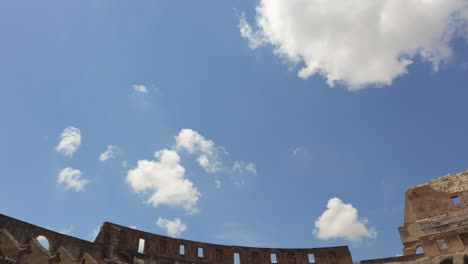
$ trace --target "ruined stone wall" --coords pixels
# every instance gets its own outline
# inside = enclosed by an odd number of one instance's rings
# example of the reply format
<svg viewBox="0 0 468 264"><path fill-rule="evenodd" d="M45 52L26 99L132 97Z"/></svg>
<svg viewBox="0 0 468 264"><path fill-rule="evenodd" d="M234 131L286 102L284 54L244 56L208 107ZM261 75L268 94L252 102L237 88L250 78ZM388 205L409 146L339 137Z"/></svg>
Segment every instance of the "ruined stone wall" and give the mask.
<svg viewBox="0 0 468 264"><path fill-rule="evenodd" d="M403 255L408 255L415 254L417 248L422 247L425 256L436 256L441 254L459 252L463 251L468 248L468 170L457 174L444 176L430 181L428 183L412 187L406 192L405 211L405 217L404 226L399 227L400 235L402 241L404 245Z"/></svg>
<svg viewBox="0 0 468 264"><path fill-rule="evenodd" d="M347 246L323 248L293 249L259 248L220 245L167 237L154 234L110 223L104 223L94 242L86 241L29 224L0 214L0 264L5 263L131 263L184 264L269 264L273 263L271 256L276 254L276 264L309 264L309 254L313 254L316 264L352 264L351 255ZM37 240L38 235L46 237L50 245L49 250L42 247ZM139 247L144 244L143 250L139 252ZM235 254L239 261L235 263ZM180 251L182 245L185 252Z"/></svg>

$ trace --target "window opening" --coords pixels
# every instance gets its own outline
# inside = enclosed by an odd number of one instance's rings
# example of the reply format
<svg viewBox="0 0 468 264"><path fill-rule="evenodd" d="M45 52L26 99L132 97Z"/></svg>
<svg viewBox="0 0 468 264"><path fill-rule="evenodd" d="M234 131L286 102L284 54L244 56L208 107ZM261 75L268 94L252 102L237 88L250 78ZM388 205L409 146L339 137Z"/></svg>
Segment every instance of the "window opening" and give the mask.
<svg viewBox="0 0 468 264"><path fill-rule="evenodd" d="M181 255L185 255L185 246L182 244L180 244L179 249L179 254Z"/></svg>
<svg viewBox="0 0 468 264"><path fill-rule="evenodd" d="M436 242L440 250L444 250L448 248L448 246L445 241L444 239L440 238L441 239L436 239Z"/></svg>
<svg viewBox="0 0 468 264"><path fill-rule="evenodd" d="M271 253L270 256L271 263L276 264L277 262L277 257L276 253Z"/></svg>
<svg viewBox="0 0 468 264"><path fill-rule="evenodd" d="M36 238L36 239L39 243L44 249L49 250L50 245L48 239L44 236L41 235Z"/></svg>
<svg viewBox="0 0 468 264"><path fill-rule="evenodd" d="M424 252L423 248L420 246L419 245L416 249L416 252L414 253L419 254L423 254Z"/></svg>
<svg viewBox="0 0 468 264"><path fill-rule="evenodd" d="M199 247L198 250L198 257L203 258L204 256L203 248L201 247Z"/></svg>
<svg viewBox="0 0 468 264"><path fill-rule="evenodd" d="M451 198L453 205L457 206L461 204L460 198L458 196L455 196L451 197Z"/></svg>
<svg viewBox="0 0 468 264"><path fill-rule="evenodd" d="M241 264L240 260L240 256L239 253L235 253L233 254L234 258L234 264Z"/></svg>
<svg viewBox="0 0 468 264"><path fill-rule="evenodd" d="M311 253L312 254L308 254L308 258L309 264L315 264L315 255Z"/></svg>
<svg viewBox="0 0 468 264"><path fill-rule="evenodd" d="M139 254L143 254L144 252L145 244L145 240L140 238L139 240L138 247L138 252Z"/></svg>

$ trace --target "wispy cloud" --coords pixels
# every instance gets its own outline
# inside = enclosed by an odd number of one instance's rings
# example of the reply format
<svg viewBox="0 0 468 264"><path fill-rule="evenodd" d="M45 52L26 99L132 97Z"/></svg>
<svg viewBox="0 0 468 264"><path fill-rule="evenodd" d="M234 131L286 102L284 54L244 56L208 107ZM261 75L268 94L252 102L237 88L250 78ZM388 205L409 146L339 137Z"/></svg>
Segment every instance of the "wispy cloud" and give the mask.
<svg viewBox="0 0 468 264"><path fill-rule="evenodd" d="M67 156L70 157L75 153L80 146L81 144L81 132L78 128L70 126L70 127L65 128L61 135L61 139L59 143L56 147L56 151L62 153Z"/></svg>
<svg viewBox="0 0 468 264"><path fill-rule="evenodd" d="M302 147L296 147L291 150L291 155L292 153L293 158L303 157L307 157L309 154L306 148Z"/></svg>
<svg viewBox="0 0 468 264"><path fill-rule="evenodd" d="M222 148L218 147L213 141L207 139L196 131L189 129L181 129L179 133L175 138L176 142L175 148L179 150L184 150L191 154L198 154L197 163L207 172L213 173L219 171L222 165L222 163L219 157L219 153Z"/></svg>
<svg viewBox="0 0 468 264"><path fill-rule="evenodd" d="M252 162L247 163L243 161L235 161L232 168L233 172L241 174L249 173L255 175L257 174L257 170L256 169L255 164L251 163Z"/></svg>
<svg viewBox="0 0 468 264"><path fill-rule="evenodd" d="M112 158L115 158L119 150L119 148L115 146L109 145L106 150L102 153L100 154L99 159L102 163L103 162Z"/></svg>
<svg viewBox="0 0 468 264"><path fill-rule="evenodd" d="M65 189L73 189L76 191L83 191L85 187L88 183L88 181L82 178L82 173L80 170L71 168L72 167L67 167L65 168L59 172L58 177L58 183L61 184L65 185Z"/></svg>

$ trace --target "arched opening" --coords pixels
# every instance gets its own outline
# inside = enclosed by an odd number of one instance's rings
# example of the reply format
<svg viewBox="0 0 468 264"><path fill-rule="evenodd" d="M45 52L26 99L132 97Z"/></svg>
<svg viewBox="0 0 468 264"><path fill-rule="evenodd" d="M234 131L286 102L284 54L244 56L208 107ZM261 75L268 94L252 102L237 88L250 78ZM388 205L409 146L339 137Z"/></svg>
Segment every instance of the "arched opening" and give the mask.
<svg viewBox="0 0 468 264"><path fill-rule="evenodd" d="M420 246L419 245L416 249L415 253L418 254L423 254L424 252L423 248Z"/></svg>
<svg viewBox="0 0 468 264"><path fill-rule="evenodd" d="M44 249L49 250L50 248L50 244L48 239L44 236L40 235L41 236L36 237L36 239L39 243Z"/></svg>

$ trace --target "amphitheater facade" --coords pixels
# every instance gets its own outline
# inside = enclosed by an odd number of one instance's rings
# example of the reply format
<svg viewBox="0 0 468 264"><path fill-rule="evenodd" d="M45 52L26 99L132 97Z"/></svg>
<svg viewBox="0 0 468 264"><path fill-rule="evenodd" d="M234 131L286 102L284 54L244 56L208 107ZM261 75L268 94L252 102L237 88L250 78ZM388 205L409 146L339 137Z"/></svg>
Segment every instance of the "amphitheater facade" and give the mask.
<svg viewBox="0 0 468 264"><path fill-rule="evenodd" d="M143 264L314 264L352 264L353 260L348 246L342 246L318 248L262 248L222 245L173 238L146 232L112 223L106 222L102 225L99 233L93 242L66 235L0 214L0 264L32 263L45 264L63 263L70 264L132 263ZM363 264L405 263L410 264L432 263L437 264L468 264L468 170L456 174L444 176L417 186L410 187L406 193L404 224L398 228L403 246L402 256L359 261ZM46 239L49 245L47 249L41 245L39 239Z"/></svg>

